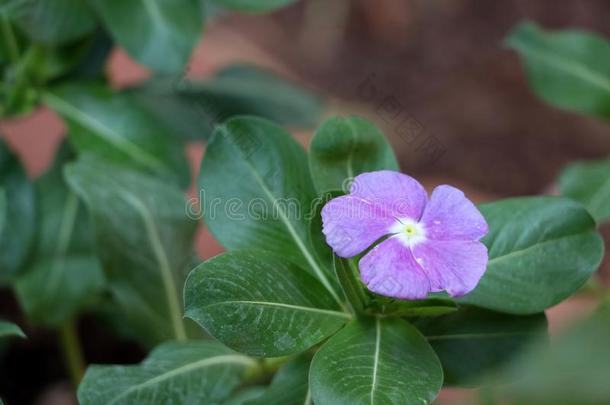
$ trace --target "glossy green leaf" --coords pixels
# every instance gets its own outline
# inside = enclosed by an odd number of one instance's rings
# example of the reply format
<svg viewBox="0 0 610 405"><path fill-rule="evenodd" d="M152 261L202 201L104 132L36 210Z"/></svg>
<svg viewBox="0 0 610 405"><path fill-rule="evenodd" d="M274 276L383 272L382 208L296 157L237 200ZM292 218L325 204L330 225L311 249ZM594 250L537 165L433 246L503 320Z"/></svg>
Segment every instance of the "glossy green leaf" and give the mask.
<svg viewBox="0 0 610 405"><path fill-rule="evenodd" d="M333 190L347 190L352 179L361 173L386 169L397 171L399 167L394 152L382 133L371 123L364 119L356 117L336 117L328 120L317 130L311 142L309 160L312 176L319 194Z"/></svg>
<svg viewBox="0 0 610 405"><path fill-rule="evenodd" d="M113 92L107 88L91 84L69 84L61 87L46 95L44 100L68 122L70 140L79 154L94 154L110 162L135 168L172 181L185 187L189 184L190 174L182 143L174 137L172 131L148 111L139 107L130 95Z"/></svg>
<svg viewBox="0 0 610 405"><path fill-rule="evenodd" d="M203 17L200 2L196 0L143 0L135 1L113 0L93 0L94 5L103 20L105 25L115 39L134 59L158 72L167 73L179 73L185 68L194 47L199 40L203 24Z"/></svg>
<svg viewBox="0 0 610 405"><path fill-rule="evenodd" d="M565 334L554 339L550 347L543 342L531 345L525 353L510 364L501 372L496 374L492 380L495 385L492 398L496 398L506 404L573 405L594 405L610 403L610 391L608 387L610 376L610 315L607 310L602 310L589 319L579 323ZM510 380L514 384L505 384Z"/></svg>
<svg viewBox="0 0 610 405"><path fill-rule="evenodd" d="M581 202L589 211L599 224L610 220L610 159L605 160L573 163L567 166L562 173L559 179L559 185L561 194Z"/></svg>
<svg viewBox="0 0 610 405"><path fill-rule="evenodd" d="M360 405L427 404L434 400L441 388L443 379L442 369L438 359L434 352L423 336L410 324L400 319L366 318L353 322L327 341L315 355L310 370L310 385L313 401L316 405Z"/></svg>
<svg viewBox="0 0 610 405"><path fill-rule="evenodd" d="M504 312L519 314L531 314L540 312L562 301L580 288L599 266L603 253L603 240L595 229L595 221L581 204L565 198L544 196L515 198L484 204L479 207L489 225L490 232L483 240L489 251L489 259L487 271L474 291L463 297L458 301Z"/></svg>
<svg viewBox="0 0 610 405"><path fill-rule="evenodd" d="M185 333L182 322L182 310L179 298L183 269L189 263L196 222L187 217L185 208L186 204L182 191L161 180L93 159L83 159L66 167L66 175L69 185L86 203L93 218L98 253L105 269L115 298L121 306L120 316L125 316L128 324L138 336L148 343L163 341L172 336L183 338Z"/></svg>
<svg viewBox="0 0 610 405"><path fill-rule="evenodd" d="M0 183L4 189L6 201L4 226L0 235L0 283L7 281L21 271L25 261L33 244L35 236L35 227L36 215L34 190L25 173L17 157L12 153L4 142L0 140Z"/></svg>
<svg viewBox="0 0 610 405"><path fill-rule="evenodd" d="M214 2L228 8L240 11L262 13L272 11L286 6L295 2L297 0L211 0Z"/></svg>
<svg viewBox="0 0 610 405"><path fill-rule="evenodd" d="M89 367L78 390L79 403L83 405L134 404L216 404L226 399L250 371L259 367L254 359L234 352L215 342L195 341L185 344L171 343L163 344L152 351L148 358L138 365L130 366L108 366L96 365Z"/></svg>
<svg viewBox="0 0 610 405"><path fill-rule="evenodd" d="M546 31L531 23L524 23L515 28L507 39L508 46L517 51L523 59L530 84L537 95L550 104L565 109L590 114L604 118L610 118L610 44L605 40L595 35L578 30Z"/></svg>
<svg viewBox="0 0 610 405"><path fill-rule="evenodd" d="M341 311L331 296L317 280L297 266L282 258L262 251L236 251L223 254L203 263L189 274L185 288L185 313L216 338L228 346L242 352L258 356L280 356L303 351L331 335L350 319L350 315Z"/></svg>
<svg viewBox="0 0 610 405"><path fill-rule="evenodd" d="M0 338L13 337L20 337L25 338L25 335L19 326L10 322L4 320L0 320Z"/></svg>
<svg viewBox="0 0 610 405"><path fill-rule="evenodd" d="M311 361L311 357L308 353L298 357L281 367L275 375L268 389L260 396L253 400L247 402L246 405L303 405L311 404L311 399L308 387L308 378Z"/></svg>
<svg viewBox="0 0 610 405"><path fill-rule="evenodd" d="M546 334L546 318L544 314L520 316L499 313L473 307L465 307L454 313L438 317L419 320L415 324L426 337L440 359L444 372L444 382L448 385L476 385L490 372L501 367L514 358L533 341L537 340Z"/></svg>
<svg viewBox="0 0 610 405"><path fill-rule="evenodd" d="M48 44L61 44L75 40L93 31L97 24L95 14L86 1L78 0L55 0L51 2L46 0L29 0L25 1L15 1L16 6L10 9L9 15L28 36L33 41Z"/></svg>
<svg viewBox="0 0 610 405"><path fill-rule="evenodd" d="M36 247L34 256L25 273L16 278L15 286L18 299L29 320L38 323L57 327L72 317L82 308L91 301L104 285L104 276L99 262L94 252L93 239L93 232L88 215L75 194L69 190L63 176L62 166L71 156L65 145L60 150L54 166L35 182L38 215Z"/></svg>
<svg viewBox="0 0 610 405"><path fill-rule="evenodd" d="M230 120L216 130L209 144L202 163L199 181L201 203L206 224L216 239L228 249L255 248L276 253L311 271L335 297L337 302L341 301L334 288L331 271L319 263L309 236L308 214L314 201L315 194L307 165L306 151L285 131L267 120L248 117L238 117Z"/></svg>

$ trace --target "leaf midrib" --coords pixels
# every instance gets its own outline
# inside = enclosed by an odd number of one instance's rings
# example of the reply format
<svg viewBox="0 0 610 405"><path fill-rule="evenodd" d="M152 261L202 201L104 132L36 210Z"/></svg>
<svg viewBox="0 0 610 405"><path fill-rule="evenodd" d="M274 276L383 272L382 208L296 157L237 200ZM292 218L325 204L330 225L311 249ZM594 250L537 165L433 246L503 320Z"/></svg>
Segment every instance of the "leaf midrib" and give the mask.
<svg viewBox="0 0 610 405"><path fill-rule="evenodd" d="M315 273L319 280L330 293L335 301L338 303L341 308L344 308L344 304L337 294L310 252L307 248L304 241L299 236L288 219L281 204L277 204L279 217L304 257ZM234 146L242 156L242 161L250 170L252 175L261 188L263 192L274 206L277 199L268 188L254 166L250 162L247 157L243 155L242 150L234 145L232 141L228 141L228 144ZM226 127L222 126L221 129L223 135L227 140L230 139L230 134Z"/></svg>
<svg viewBox="0 0 610 405"><path fill-rule="evenodd" d="M559 54L559 55L543 50L541 46L532 46L523 41L515 40L514 44L519 46L519 50L521 50L525 53L528 53L530 58L539 60L546 64L552 65L557 69L591 84L604 90L610 94L610 80L606 79L606 77L595 71L590 69L585 65L578 63L569 62Z"/></svg>
<svg viewBox="0 0 610 405"><path fill-rule="evenodd" d="M457 334L437 335L433 335L425 336L427 340L455 340L478 339L493 339L509 337L524 337L531 336L533 337L541 335L539 333L527 332L497 332L495 333L471 333Z"/></svg>
<svg viewBox="0 0 610 405"><path fill-rule="evenodd" d="M340 317L348 320L353 317L348 313L340 311L327 310L313 307L309 307L297 305L274 302L257 301L239 300L229 300L231 301L226 301L209 304L203 307L202 310L215 306L230 305L243 305L262 306L275 307L285 309L291 309L297 311L317 313L330 316Z"/></svg>
<svg viewBox="0 0 610 405"><path fill-rule="evenodd" d="M128 191L124 193L123 199L139 213L147 233L149 244L155 254L155 258L159 267L160 274L165 291L169 314L173 327L176 339L180 341L186 341L186 333L182 319L182 312L173 273L158 231L157 226L151 213L147 206Z"/></svg>
<svg viewBox="0 0 610 405"><path fill-rule="evenodd" d="M156 171L164 170L165 166L163 162L158 159L154 156L144 151L135 144L131 142L120 134L105 125L94 117L79 109L55 94L46 93L44 97L48 103L58 111L89 129L91 133L107 142L120 151L130 156L141 164Z"/></svg>
<svg viewBox="0 0 610 405"><path fill-rule="evenodd" d="M222 355L201 360L181 366L166 372L127 389L108 403L110 405L115 404L122 399L132 393L152 385L155 385L162 381L175 377L175 376L202 368L225 363L228 364L242 364L247 366L256 365L256 362L251 358L241 355Z"/></svg>
<svg viewBox="0 0 610 405"><path fill-rule="evenodd" d="M144 7L150 16L150 18L153 22L153 24L161 29L165 29L163 14L154 0L141 0Z"/></svg>
<svg viewBox="0 0 610 405"><path fill-rule="evenodd" d="M76 194L71 190L69 190L65 203L60 224L60 228L58 234L58 241L50 274L50 278L47 283L47 290L54 294L58 289L58 284L62 277L62 273L65 268L65 261L66 253L70 243L74 229L75 221L78 210L78 199Z"/></svg>
<svg viewBox="0 0 610 405"><path fill-rule="evenodd" d="M371 396L370 404L374 405L375 401L374 402L375 393L377 386L377 379L378 369L380 358L381 331L380 320L378 316L375 320L376 333L375 348L373 370L373 377L370 396Z"/></svg>

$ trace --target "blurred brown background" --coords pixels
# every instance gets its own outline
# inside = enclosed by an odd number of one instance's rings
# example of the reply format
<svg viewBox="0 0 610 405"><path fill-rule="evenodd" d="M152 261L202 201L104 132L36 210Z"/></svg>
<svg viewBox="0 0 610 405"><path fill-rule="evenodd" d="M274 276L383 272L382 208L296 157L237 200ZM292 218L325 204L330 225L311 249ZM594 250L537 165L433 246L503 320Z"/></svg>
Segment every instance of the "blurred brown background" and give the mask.
<svg viewBox="0 0 610 405"><path fill-rule="evenodd" d="M506 196L553 192L553 182L563 165L577 159L601 158L610 155L610 128L606 122L555 109L538 100L529 89L518 57L502 45L503 39L516 24L525 19L533 20L547 28L580 27L610 37L610 2L601 0L507 0L503 1L447 0L306 0L268 16L224 15L209 23L188 69L187 75L203 77L232 61L248 62L269 67L325 95L329 101L328 114L345 113L364 115L377 123L384 131L397 151L403 171L418 177L431 187L439 183L452 183L464 188L473 199L480 201ZM38 176L49 163L64 130L62 123L51 111L41 109L29 118L0 122L0 131L22 158L31 176ZM146 79L148 72L116 49L106 69L116 87L120 87ZM556 332L591 308L586 298L575 298L550 311L551 330ZM217 254L222 248L202 229L197 248L204 259ZM204 145L191 145L188 151L195 171L204 152ZM300 132L295 135L306 143L310 133ZM602 272L610 274L607 258ZM604 229L607 242L610 238L610 230Z"/></svg>

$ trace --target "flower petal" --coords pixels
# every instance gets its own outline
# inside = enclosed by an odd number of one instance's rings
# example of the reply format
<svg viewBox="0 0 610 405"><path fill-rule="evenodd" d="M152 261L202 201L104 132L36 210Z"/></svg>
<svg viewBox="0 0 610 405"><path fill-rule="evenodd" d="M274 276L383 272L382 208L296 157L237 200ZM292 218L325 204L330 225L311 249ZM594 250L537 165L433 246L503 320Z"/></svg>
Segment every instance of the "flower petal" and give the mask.
<svg viewBox="0 0 610 405"><path fill-rule="evenodd" d="M396 218L410 218L416 221L420 218L427 202L427 193L421 184L416 180L409 176L398 172L388 171L375 171L361 174L355 177L350 189L350 195L363 198L370 202L383 207Z"/></svg>
<svg viewBox="0 0 610 405"><path fill-rule="evenodd" d="M386 210L359 197L348 195L333 199L324 206L321 213L323 225L323 232L326 237L326 241L337 255L341 257L353 257L368 248L373 242L389 233L389 229L395 220Z"/></svg>
<svg viewBox="0 0 610 405"><path fill-rule="evenodd" d="M470 200L466 198L463 192L456 188L448 185L442 185L435 188L421 218L420 223L424 224L426 231L426 237L429 239L442 240L478 240L487 234L488 230L488 226L484 218L478 209Z"/></svg>
<svg viewBox="0 0 610 405"><path fill-rule="evenodd" d="M370 251L360 260L359 265L362 280L370 290L381 295L404 299L424 299L430 291L430 282L420 266L416 262L409 248L404 245L397 237L390 237Z"/></svg>
<svg viewBox="0 0 610 405"><path fill-rule="evenodd" d="M487 247L478 241L444 241L428 240L412 247L412 251L416 261L428 276L432 291L440 291L445 290L450 295L454 297L465 295L474 289L486 270L488 259Z"/></svg>

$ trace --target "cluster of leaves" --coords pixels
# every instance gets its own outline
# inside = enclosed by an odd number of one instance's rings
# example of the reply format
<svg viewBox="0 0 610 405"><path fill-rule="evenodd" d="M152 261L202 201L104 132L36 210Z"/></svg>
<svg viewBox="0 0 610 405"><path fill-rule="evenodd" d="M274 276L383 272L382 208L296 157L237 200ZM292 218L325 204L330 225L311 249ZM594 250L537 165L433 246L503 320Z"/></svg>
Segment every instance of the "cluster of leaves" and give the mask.
<svg viewBox="0 0 610 405"><path fill-rule="evenodd" d="M4 142L0 142L0 285L13 288L29 324L74 333L73 321L81 312L93 313L121 334L137 339L147 347L171 339L185 340L188 334L200 336L183 325L180 293L186 271L191 268L196 221L186 216L185 188L190 184L190 171L184 151L186 142L206 140L217 123L236 114L260 115L294 127L313 126L321 111L321 99L268 71L245 65L228 66L206 81L184 77L191 51L200 38L205 20L228 11L268 12L288 4L293 0L180 0L171 4L158 0L137 2L62 0L50 2L37 0L1 0L0 5L0 117L23 116L42 104L56 111L67 123L67 141L60 147L51 169L31 183L18 159ZM151 79L134 87L118 90L110 86L104 70L113 47L121 46L131 57L151 70ZM22 335L17 325L2 322L0 336Z"/></svg>
<svg viewBox="0 0 610 405"><path fill-rule="evenodd" d="M67 123L69 143L62 145L52 168L32 185L17 159L3 142L0 146L1 215L0 283L13 285L29 321L57 328L92 303L102 314L116 311L97 302L110 288L115 301L123 303L122 315L132 320L130 329L148 343L157 343L174 334L164 325L170 318L167 307L156 298L161 284L171 282L171 277L160 278L158 268L180 274L190 262L194 222L185 217L184 189L190 184L190 171L184 152L185 142L206 139L217 122L236 114L255 114L295 126L308 126L315 122L322 108L318 98L267 71L247 66L229 66L207 81L190 80L181 76L202 28L204 2L188 0L169 6L163 1L129 2L92 2L61 0L50 6L45 0L2 1L0 11L2 30L1 67L5 81L2 88L1 109L4 115L24 114L40 103L54 109ZM155 73L147 83L117 91L108 86L103 69L115 41ZM240 1L215 1L239 9L271 10L289 2L256 0ZM39 70L36 80L28 74L30 62ZM41 56L31 62L32 54ZM77 155L80 162L71 163Z"/></svg>
<svg viewBox="0 0 610 405"><path fill-rule="evenodd" d="M205 83L155 75L147 84L117 92L97 80L113 37L135 58L158 73L180 73L200 32L201 2L181 0L181 7L154 0L135 2L61 0L53 9L75 22L58 24L56 18L39 22L49 11L21 20L19 2L2 2L3 29L12 32L8 50L22 63L1 62L7 85L5 114L23 113L40 101L57 111L68 124L68 139L50 170L32 185L16 159L4 145L0 151L0 280L13 286L30 322L60 328L84 310L95 312L121 332L154 348L143 363L132 366L90 366L77 393L82 404L178 403L268 404L429 403L444 385L476 385L532 341L545 337L546 319L543 311L570 296L585 283L601 262L604 247L596 226L608 218L608 184L603 165L577 164L568 168L560 178L563 197L540 196L513 198L480 205L491 231L483 240L489 251L489 266L479 286L469 295L453 300L441 295L420 301L396 301L366 291L358 276L357 261L335 257L321 235L320 208L327 199L343 193L346 180L368 170L399 169L393 151L381 133L371 124L358 118L333 118L324 123L315 134L308 153L280 126L263 118L237 117L215 126L226 117L244 113L260 115L285 125L313 123L320 109L316 98L266 72L246 67L231 67ZM206 138L212 133L198 179L205 223L227 252L193 268L192 241L197 222L187 216L184 190L191 180L183 149L185 140ZM42 47L51 34L84 47L74 64L49 62L60 59L63 39ZM286 5L286 0L214 0L225 5L255 11ZM531 368L532 381L543 381L547 370L580 360L574 356ZM43 48L47 63L31 65L20 51L26 43L34 56ZM510 394L519 400L533 391L530 384L517 385ZM14 325L1 323L0 336L20 334ZM31 66L56 66L41 76L29 74ZM608 330L601 328L592 335L591 353ZM502 373L502 383L521 377L518 370ZM84 63L93 74L74 82ZM184 314L217 340L210 340L194 323L185 322ZM48 4L30 0L31 11Z"/></svg>
<svg viewBox="0 0 610 405"><path fill-rule="evenodd" d="M489 270L473 293L454 301L444 296L422 301L396 301L367 292L358 277L356 261L336 258L322 240L319 213L323 200L340 192L345 180L366 170L395 169L398 163L382 134L368 122L357 118L333 118L323 124L312 139L309 155L285 130L263 119L238 117L218 127L210 141L201 167L199 186L205 192L204 215L208 228L229 251L201 264L190 273L184 287L185 314L228 348L211 357L207 343L165 344L156 349L144 363L131 367L97 366L90 368L78 392L82 403L125 403L153 398L169 403L238 401L231 393L247 404L268 403L420 403L433 401L442 385L476 385L484 374L504 363L532 339L545 334L546 320L543 311L566 298L582 286L599 265L604 249L593 218L581 204L563 197L519 197L480 206L492 230L484 240L490 252ZM268 360L281 367L268 387L259 386L268 376ZM223 390L205 388L210 380ZM222 384L209 376L219 376L222 367ZM305 212L290 209L287 200Z"/></svg>
<svg viewBox="0 0 610 405"><path fill-rule="evenodd" d="M581 321L557 339L550 348L541 342L534 342L511 363L487 379L487 385L484 392L487 399L500 398L507 403L566 404L596 404L610 402L610 397L607 382L610 378L610 347L607 343L610 339L610 295L607 291L602 293L602 302L591 316ZM607 120L610 114L610 42L596 35L579 30L547 31L532 23L524 23L515 28L506 41L508 46L517 51L523 60L531 88L542 99L553 106ZM558 180L560 194L582 203L600 227L606 226L610 219L610 158L594 161L580 161L569 164L561 173Z"/></svg>
<svg viewBox="0 0 610 405"><path fill-rule="evenodd" d="M176 76L185 69L193 49L199 40L204 27L204 21L231 10L250 12L262 12L275 10L296 0L177 0L170 3L159 0L136 1L56 0L52 4L44 0L1 0L0 5L0 86L0 116L20 115L30 111L43 100L48 86L59 81L98 78L115 41L134 59L159 74Z"/></svg>

